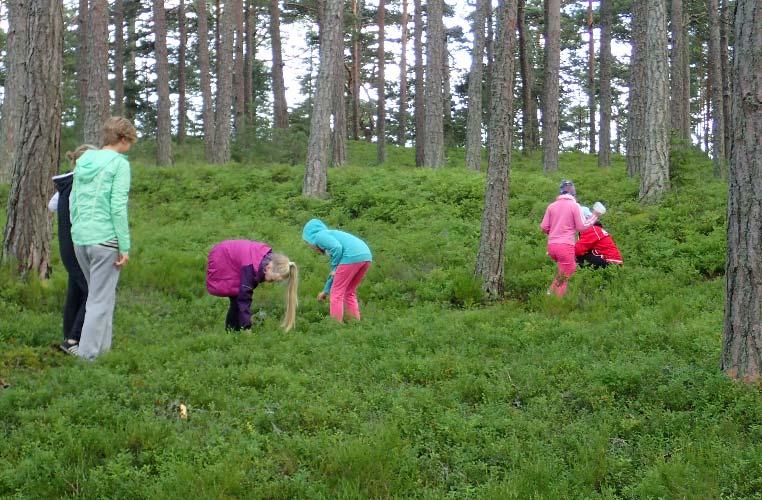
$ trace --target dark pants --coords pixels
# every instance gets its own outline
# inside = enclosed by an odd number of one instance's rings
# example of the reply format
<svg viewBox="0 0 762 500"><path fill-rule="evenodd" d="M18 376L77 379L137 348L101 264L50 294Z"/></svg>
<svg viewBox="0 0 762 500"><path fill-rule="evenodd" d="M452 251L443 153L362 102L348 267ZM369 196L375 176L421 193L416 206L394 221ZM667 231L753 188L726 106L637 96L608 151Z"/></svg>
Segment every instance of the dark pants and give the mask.
<svg viewBox="0 0 762 500"><path fill-rule="evenodd" d="M63 310L63 321L64 341L69 340L79 342L84 321L88 291L87 283L83 274L78 265L77 268L68 274L68 278L67 293Z"/></svg>
<svg viewBox="0 0 762 500"><path fill-rule="evenodd" d="M577 256L576 259L577 264L583 267L588 265L595 269L600 268L604 268L608 266L608 262L603 259L602 257L594 255L591 251L581 256Z"/></svg>
<svg viewBox="0 0 762 500"><path fill-rule="evenodd" d="M241 326L239 318L239 308L237 304L237 297L229 297L230 305L226 316L226 320L225 324L226 330L239 331L243 329L250 329L250 326Z"/></svg>

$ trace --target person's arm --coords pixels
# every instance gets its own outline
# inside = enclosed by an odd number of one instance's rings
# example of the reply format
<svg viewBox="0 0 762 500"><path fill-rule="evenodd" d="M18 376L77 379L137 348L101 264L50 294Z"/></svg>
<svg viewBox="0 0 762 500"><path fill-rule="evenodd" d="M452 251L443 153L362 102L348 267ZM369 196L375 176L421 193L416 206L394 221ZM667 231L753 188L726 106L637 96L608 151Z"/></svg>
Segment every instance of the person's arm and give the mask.
<svg viewBox="0 0 762 500"><path fill-rule="evenodd" d="M578 256L584 255L594 248L597 242L600 238L595 227L594 229L582 232L579 239L575 244L575 255Z"/></svg>
<svg viewBox="0 0 762 500"><path fill-rule="evenodd" d="M114 176L111 194L111 216L118 242L119 250L119 254L128 254L130 247L130 239L128 219L128 199L130 188L131 176L129 163L125 160L120 160Z"/></svg>
<svg viewBox="0 0 762 500"><path fill-rule="evenodd" d="M240 278L239 292L236 301L239 312L239 324L242 328L247 329L251 327L251 307L253 291L257 286L256 274L252 265L248 265L241 268L240 274Z"/></svg>
<svg viewBox="0 0 762 500"><path fill-rule="evenodd" d="M540 226L542 230L545 234L549 234L550 228L550 222L549 209L546 209L543 219Z"/></svg>
<svg viewBox="0 0 762 500"><path fill-rule="evenodd" d="M335 272L343 256L343 247L337 239L325 232L321 232L315 240L315 245L325 251L325 253L329 255L331 260L331 270L324 286L323 291L325 294L329 294L330 292L334 277Z"/></svg>
<svg viewBox="0 0 762 500"><path fill-rule="evenodd" d="M593 211L591 217L584 219L578 205L573 208L573 213L574 217L575 227L578 232L581 232L588 228L592 226L598 221L599 215L597 212Z"/></svg>
<svg viewBox="0 0 762 500"><path fill-rule="evenodd" d="M49 201L48 206L48 210L51 212L58 212L59 193L60 192L56 191Z"/></svg>

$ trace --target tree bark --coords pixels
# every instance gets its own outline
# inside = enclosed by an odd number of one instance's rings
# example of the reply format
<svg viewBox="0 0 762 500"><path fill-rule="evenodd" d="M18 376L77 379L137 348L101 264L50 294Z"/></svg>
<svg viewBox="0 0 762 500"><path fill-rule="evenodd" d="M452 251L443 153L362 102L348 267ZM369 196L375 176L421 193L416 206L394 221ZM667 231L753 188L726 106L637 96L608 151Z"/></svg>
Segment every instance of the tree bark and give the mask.
<svg viewBox="0 0 762 500"><path fill-rule="evenodd" d="M115 0L114 7L114 27L115 31L114 54L114 109L114 114L118 116L124 115L124 56L125 52L124 33L124 4L123 0Z"/></svg>
<svg viewBox="0 0 762 500"><path fill-rule="evenodd" d="M408 0L401 0L402 6L402 10L400 22L400 38L401 48L399 70L400 68L399 99L399 115L398 120L399 124L397 138L397 144L404 147L406 143L407 125L408 117L407 102L408 98L407 79L407 52L409 15L408 10Z"/></svg>
<svg viewBox="0 0 762 500"><path fill-rule="evenodd" d="M185 142L187 124L186 82L186 54L187 38L185 4L185 0L180 0L178 8L178 26L180 41L179 39L178 58L178 126L177 141L179 145Z"/></svg>
<svg viewBox="0 0 762 500"><path fill-rule="evenodd" d="M490 0L487 12L485 50L486 56L485 85L487 89L485 103L485 114L484 119L487 124L490 124L492 77L494 58L494 22L493 9ZM489 125L487 128L487 141L489 145Z"/></svg>
<svg viewBox="0 0 762 500"><path fill-rule="evenodd" d="M88 41L88 65L87 98L85 102L84 127L84 142L98 146L102 145L102 126L109 115L110 107L108 76L108 20L108 4L106 0L90 0L89 16L87 21Z"/></svg>
<svg viewBox="0 0 762 500"><path fill-rule="evenodd" d="M6 94L18 111L5 116L14 132L16 139L10 152L12 177L7 204L7 216L0 261L15 261L22 275L34 273L42 279L47 277L50 271L50 245L52 230L46 207L47 196L50 192L50 177L57 172L60 150L60 126L62 102L61 81L63 66L63 20L62 3L57 0L14 0L8 2L8 23L12 33L9 37L6 65L8 76Z"/></svg>
<svg viewBox="0 0 762 500"><path fill-rule="evenodd" d="M137 104L136 99L138 86L136 80L137 80L136 63L136 31L135 27L139 2L135 0L127 0L125 7L125 21L127 29L127 46L125 62L125 107L124 114L129 120L134 120L137 110Z"/></svg>
<svg viewBox="0 0 762 500"><path fill-rule="evenodd" d="M282 49L280 27L280 13L279 0L270 0L269 6L270 14L270 27L272 54L272 68L271 73L273 92L273 105L274 127L280 129L284 129L288 128L288 113L284 82Z"/></svg>
<svg viewBox="0 0 762 500"><path fill-rule="evenodd" d="M486 11L488 4L487 0L477 0L473 16L473 45L471 67L468 79L468 108L466 138L466 166L471 170L477 171L481 170L482 143L482 101L484 48Z"/></svg>
<svg viewBox="0 0 762 500"><path fill-rule="evenodd" d="M378 99L377 104L377 163L382 165L386 160L386 111L385 106L386 102L385 97L385 50L384 46L385 36L385 0L379 0L378 15L378 48L377 57L378 63L377 86Z"/></svg>
<svg viewBox="0 0 762 500"><path fill-rule="evenodd" d="M428 4L427 47L427 56L425 94L426 101L425 112L425 129L424 166L434 168L444 167L444 132L443 87L444 33L443 16L443 0L430 0Z"/></svg>
<svg viewBox="0 0 762 500"><path fill-rule="evenodd" d="M728 206L727 257L725 272L726 284L723 345L721 368L729 377L749 383L758 383L762 367L762 253L762 192L759 188L762 177L762 105L762 30L762 3L758 0L737 0L735 16L735 49L733 65L733 96L732 113L733 142L729 173Z"/></svg>
<svg viewBox="0 0 762 500"><path fill-rule="evenodd" d="M415 19L414 32L415 77L414 115L415 123L415 150L416 166L424 166L425 133L425 104L424 73L423 52L422 37L424 24L422 4L420 0L414 0Z"/></svg>
<svg viewBox="0 0 762 500"><path fill-rule="evenodd" d="M536 131L534 124L537 112L535 104L535 99L533 95L534 83L534 65L532 53L531 41L526 24L526 19L525 8L526 0L518 0L517 11L517 26L519 51L520 71L522 82L522 147L524 154L528 154L532 151L536 150L538 146L537 141Z"/></svg>
<svg viewBox="0 0 762 500"><path fill-rule="evenodd" d="M646 31L646 63L645 74L648 84L645 94L645 130L642 154L643 160L639 197L641 201L648 203L660 201L669 188L669 102L668 95L669 89L667 55L666 0L646 0L648 16Z"/></svg>
<svg viewBox="0 0 762 500"><path fill-rule="evenodd" d="M449 54L448 49L447 34L445 33L443 44L442 79L443 119L443 128L444 146L445 150L454 144L452 112L452 98L450 77Z"/></svg>
<svg viewBox="0 0 762 500"><path fill-rule="evenodd" d="M344 57L344 42L342 36L340 43L339 54L336 59L333 104L333 129L332 133L333 157L332 162L333 166L338 167L342 166L346 163L347 155L347 149L346 145L347 137L347 119L345 93L345 77L346 71Z"/></svg>
<svg viewBox="0 0 762 500"><path fill-rule="evenodd" d="M558 171L559 135L559 84L560 62L560 0L546 0L546 6L544 90L542 121L543 145L543 166L545 173Z"/></svg>
<svg viewBox="0 0 762 500"><path fill-rule="evenodd" d="M632 44L630 71L630 88L628 102L627 140L626 144L627 152L627 167L628 175L632 177L640 174L643 168L643 161L642 154L645 130L645 108L644 103L646 79L645 67L646 53L646 0L633 2L632 7L633 11Z"/></svg>
<svg viewBox="0 0 762 500"><path fill-rule="evenodd" d="M475 273L482 281L482 288L489 297L494 298L502 296L504 291L504 263L508 224L508 202L510 186L510 168L512 141L513 111L514 52L516 25L516 2L509 0L499 0L498 13L498 23L494 69L492 76L489 155L487 177L479 247L477 257Z"/></svg>
<svg viewBox="0 0 762 500"><path fill-rule="evenodd" d="M156 85L158 98L157 109L157 165L162 166L172 165L171 136L171 128L169 90L169 79L168 56L166 40L167 29L166 24L166 13L163 0L153 0L156 69Z"/></svg>
<svg viewBox="0 0 762 500"><path fill-rule="evenodd" d="M215 132L214 119L214 113L211 88L211 69L209 53L208 26L206 4L206 0L197 0L196 5L196 12L198 20L198 52L199 56L200 82L202 97L202 114L204 137L204 146L205 158L208 163L212 163L214 159L214 136Z"/></svg>
<svg viewBox="0 0 762 500"><path fill-rule="evenodd" d="M710 29L709 44L709 61L708 68L712 86L711 99L712 133L712 157L715 177L721 177L726 174L725 133L725 119L723 97L723 86L722 63L720 45L720 17L718 0L707 0Z"/></svg>
<svg viewBox="0 0 762 500"><path fill-rule="evenodd" d="M589 152L591 155L596 153L596 99L595 76L595 54L594 31L594 24L592 0L588 0L587 20L588 36L588 80L587 84L588 90L589 128L588 132L589 144Z"/></svg>
<svg viewBox="0 0 762 500"><path fill-rule="evenodd" d="M79 126L84 133L85 112L88 94L87 92L89 51L88 38L89 0L79 0L77 23L77 66L76 70L77 78L77 88L79 103L78 116Z"/></svg>
<svg viewBox="0 0 762 500"><path fill-rule="evenodd" d="M245 128L245 86L244 81L245 77L244 68L244 25L243 4L242 0L233 0L235 31L234 56L233 87L234 91L234 132L236 137L240 137Z"/></svg>
<svg viewBox="0 0 762 500"><path fill-rule="evenodd" d="M324 25L322 31L320 46L320 60L313 107L310 125L310 134L308 144L306 168L303 184L302 195L310 197L325 197L327 193L327 170L329 159L330 135L330 119L335 82L337 61L340 57L343 40L343 0L325 0Z"/></svg>
<svg viewBox="0 0 762 500"><path fill-rule="evenodd" d="M360 68L361 65L360 37L362 26L359 0L352 0L351 6L353 17L352 42L352 83L351 87L352 97L352 136L355 141L359 140L360 136Z"/></svg>
<svg viewBox="0 0 762 500"><path fill-rule="evenodd" d="M217 76L217 90L215 116L215 129L213 163L218 164L223 164L230 161L230 143L233 96L232 76L233 72L233 54L236 0L226 0L220 22L220 52L218 56L219 72Z"/></svg>
<svg viewBox="0 0 762 500"><path fill-rule="evenodd" d="M728 32L733 30L728 13L728 0L721 0L720 7L720 51L723 89L723 107L725 122L724 133L725 149L726 160L729 160L730 156L733 128L729 126L731 113L732 97L732 78L730 72L729 45Z"/></svg>
<svg viewBox="0 0 762 500"><path fill-rule="evenodd" d="M244 105L246 126L253 126L255 122L255 106L253 92L253 65L256 55L255 34L257 16L256 9L251 0L246 0L244 17L245 27L244 81Z"/></svg>
<svg viewBox="0 0 762 500"><path fill-rule="evenodd" d="M601 33L600 54L600 118L598 163L599 167L609 167L611 163L611 146L610 142L611 126L611 49L612 13L612 0L600 0L600 29Z"/></svg>
<svg viewBox="0 0 762 500"><path fill-rule="evenodd" d="M671 128L676 137L687 144L690 144L690 86L689 65L690 61L684 21L683 0L672 0L671 26L672 30L671 85Z"/></svg>

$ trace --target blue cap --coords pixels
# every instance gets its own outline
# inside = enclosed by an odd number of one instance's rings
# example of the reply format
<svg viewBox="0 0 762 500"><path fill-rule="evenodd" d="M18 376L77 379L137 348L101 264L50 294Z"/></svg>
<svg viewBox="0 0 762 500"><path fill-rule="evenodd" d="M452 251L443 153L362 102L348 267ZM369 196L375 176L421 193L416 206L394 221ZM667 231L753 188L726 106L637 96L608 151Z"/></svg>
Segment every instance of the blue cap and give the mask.
<svg viewBox="0 0 762 500"><path fill-rule="evenodd" d="M576 195L576 191L575 186L572 180L565 179L561 181L559 188L559 194L567 194Z"/></svg>

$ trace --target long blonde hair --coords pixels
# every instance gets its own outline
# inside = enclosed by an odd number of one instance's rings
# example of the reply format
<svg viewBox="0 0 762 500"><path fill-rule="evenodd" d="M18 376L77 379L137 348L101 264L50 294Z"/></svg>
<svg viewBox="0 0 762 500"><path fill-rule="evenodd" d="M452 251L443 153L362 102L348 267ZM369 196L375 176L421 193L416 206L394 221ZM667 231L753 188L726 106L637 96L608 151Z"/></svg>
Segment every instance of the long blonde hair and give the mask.
<svg viewBox="0 0 762 500"><path fill-rule="evenodd" d="M86 151L98 149L96 146L89 144L82 144L73 151L66 151L65 155L69 162L71 167L74 168L76 164L76 162Z"/></svg>
<svg viewBox="0 0 762 500"><path fill-rule="evenodd" d="M272 268L272 272L279 275L283 279L288 281L286 297L286 307L282 326L286 332L290 331L293 327L295 323L296 311L298 303L298 266L283 254L273 253L271 257Z"/></svg>

